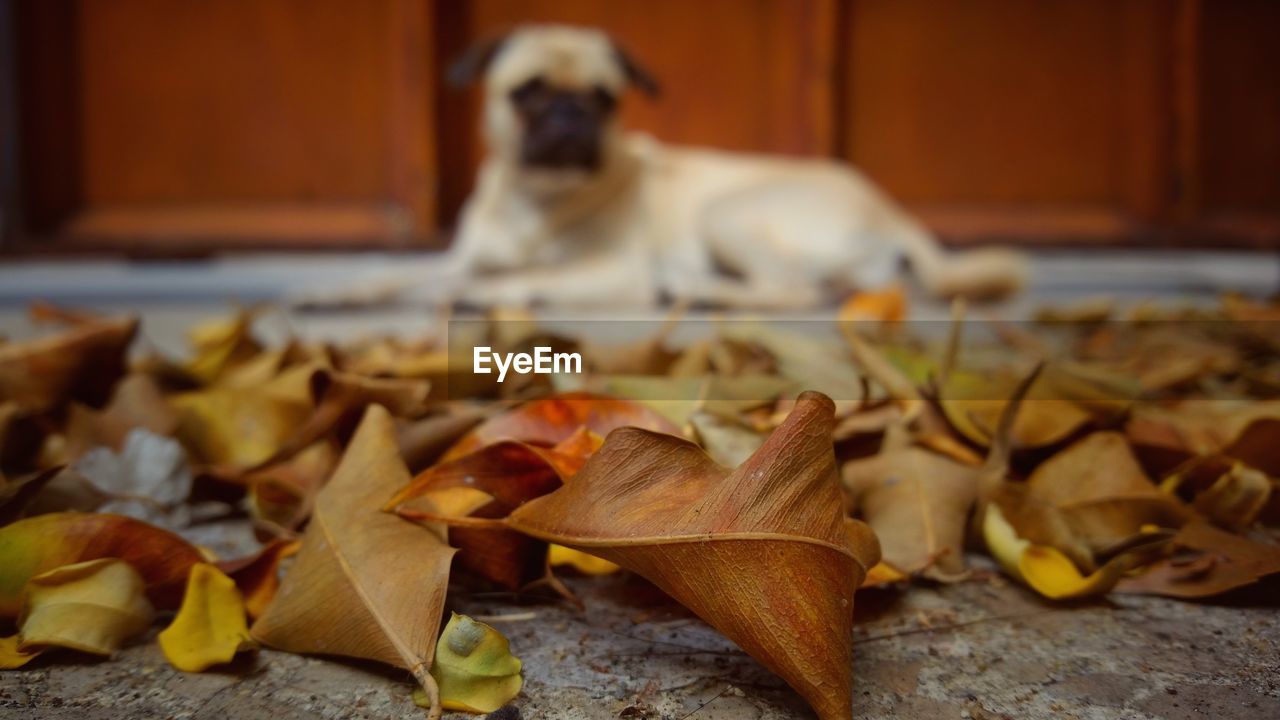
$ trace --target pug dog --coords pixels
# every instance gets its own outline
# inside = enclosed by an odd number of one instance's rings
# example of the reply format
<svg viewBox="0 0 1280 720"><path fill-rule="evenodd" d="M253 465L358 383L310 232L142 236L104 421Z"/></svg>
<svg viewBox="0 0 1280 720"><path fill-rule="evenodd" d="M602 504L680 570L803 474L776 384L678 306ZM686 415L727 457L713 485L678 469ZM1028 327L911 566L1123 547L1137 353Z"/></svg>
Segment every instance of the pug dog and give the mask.
<svg viewBox="0 0 1280 720"><path fill-rule="evenodd" d="M459 87L483 80L484 104L482 133L488 149L473 192L465 204L448 261L458 299L475 305L650 306L663 301L758 309L796 309L828 303L853 290L873 288L895 280L903 256L927 291L939 296L993 297L1015 292L1024 281L1023 261L1015 252L982 249L960 254L945 253L930 234L851 166L837 161L748 154L670 145L619 126L619 103L630 88L655 97L659 88L653 77L601 30L557 25L533 25L472 49L451 68L449 80Z"/></svg>

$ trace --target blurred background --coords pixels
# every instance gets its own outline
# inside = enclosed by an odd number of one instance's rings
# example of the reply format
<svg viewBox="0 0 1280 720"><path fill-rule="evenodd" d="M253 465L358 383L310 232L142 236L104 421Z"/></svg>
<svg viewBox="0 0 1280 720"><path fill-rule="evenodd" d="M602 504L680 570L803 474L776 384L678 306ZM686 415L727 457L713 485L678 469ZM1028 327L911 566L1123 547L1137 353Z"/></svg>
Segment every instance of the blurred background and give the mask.
<svg viewBox="0 0 1280 720"><path fill-rule="evenodd" d="M842 158L855 163L953 244L997 240L1030 245L1276 247L1280 234L1280 3L1269 0L654 0L627 3L590 0L4 0L3 170L5 250L17 253L101 250L146 257L251 249L441 247L470 186L481 151L475 130L476 96L442 86L442 68L469 44L526 21L560 21L606 27L665 84L661 99L627 98L625 120L670 142Z"/></svg>
<svg viewBox="0 0 1280 720"><path fill-rule="evenodd" d="M397 283L428 287L483 152L476 128L480 93L445 86L444 68L466 48L525 22L553 21L604 27L659 78L665 90L656 101L634 94L623 102L624 121L669 142L842 159L858 166L953 246L998 242L1024 247L1033 255L1031 289L1009 312L1020 317L1036 306L1099 296L1215 300L1225 290L1273 296L1280 285L1280 3L1266 0L417 0L0 0L0 333L19 338L30 331L22 309L32 299L146 313L150 326L183 327L196 314L221 311L228 300L257 302L321 295ZM421 304L349 320L329 334L421 324ZM334 318L295 315L293 331Z"/></svg>

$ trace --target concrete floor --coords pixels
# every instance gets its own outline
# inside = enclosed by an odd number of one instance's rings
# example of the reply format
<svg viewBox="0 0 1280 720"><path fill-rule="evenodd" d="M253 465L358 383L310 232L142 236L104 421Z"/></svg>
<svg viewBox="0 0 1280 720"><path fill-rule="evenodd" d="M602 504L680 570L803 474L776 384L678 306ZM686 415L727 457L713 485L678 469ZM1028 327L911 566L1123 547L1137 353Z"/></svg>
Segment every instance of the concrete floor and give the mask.
<svg viewBox="0 0 1280 720"><path fill-rule="evenodd" d="M1280 615L1274 593L1261 604L1221 606L1122 596L1104 602L1067 606L1048 604L986 570L961 585L861 592L857 600L854 718L934 718L1251 719L1280 718ZM585 613L554 604L454 595L455 610L478 616L534 615L531 619L494 620L525 664L526 688L517 701L525 717L601 720L623 717L674 720L778 720L813 717L796 695L722 637L636 579L617 577L569 580L588 607ZM152 642L141 642L105 662L70 661L51 653L22 671L0 673L0 719L197 718L267 719L416 717L406 674L365 664L262 652L225 672L191 675L172 670ZM375 256L276 258L165 265L20 263L0 267L0 333L16 339L33 333L21 306L35 297L104 310L142 310L148 342L176 351L190 322L222 311L224 299L265 300L353 279L376 279L391 271L431 273L431 258L397 259ZM1065 303L1104 294L1130 301L1153 299L1206 303L1228 288L1260 296L1277 292L1280 264L1275 255L1078 253L1035 257L1033 292L986 313L1016 319L1043 303ZM264 335L343 338L359 333L419 334L432 328L432 312L404 303L360 312L280 313L263 320ZM913 305L914 317L946 317L943 305L922 299Z"/></svg>
<svg viewBox="0 0 1280 720"><path fill-rule="evenodd" d="M1058 718L1146 720L1257 720L1280 717L1280 620L1274 607L1218 607L1128 596L1086 605L1054 606L993 575L983 575L960 585L860 592L856 601L854 718L861 720L1016 719ZM585 613L554 604L519 605L458 595L455 609L474 615L533 614L532 619L494 620L524 662L525 689L516 702L526 719L611 720L621 717L675 720L788 720L813 717L798 696L721 636L635 579L613 577L569 580L586 603ZM24 671L0 673L0 719L189 718L193 720L389 719L421 716L409 698L412 686L405 673L362 664L263 651L225 672L186 675L169 667L153 642L132 645L110 661L87 663L47 655Z"/></svg>

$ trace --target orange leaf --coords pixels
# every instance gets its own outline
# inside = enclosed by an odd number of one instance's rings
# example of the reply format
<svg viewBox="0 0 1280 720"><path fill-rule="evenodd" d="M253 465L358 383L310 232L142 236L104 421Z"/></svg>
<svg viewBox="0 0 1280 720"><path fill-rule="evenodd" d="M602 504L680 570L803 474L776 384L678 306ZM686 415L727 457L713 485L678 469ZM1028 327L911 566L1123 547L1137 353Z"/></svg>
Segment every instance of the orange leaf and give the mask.
<svg viewBox="0 0 1280 720"><path fill-rule="evenodd" d="M861 321L896 322L906 318L907 302L902 286L897 283L878 290L858 292L850 296L841 304L838 314L838 320L842 322Z"/></svg>
<svg viewBox="0 0 1280 720"><path fill-rule="evenodd" d="M514 410L482 423L453 445L444 455L443 460L455 459L501 440L515 440L536 445L551 446L564 441L584 426L601 437L620 427L629 426L676 435L680 432L678 428L659 414L639 402L586 393L569 393L527 403Z"/></svg>
<svg viewBox="0 0 1280 720"><path fill-rule="evenodd" d="M420 474L385 505L409 519L424 517L411 505L414 498L450 488L470 488L488 494L493 499L468 515L480 518L503 518L527 501L553 491L576 472L601 443L600 437L582 427L577 432L555 447L548 449L513 441L498 442L459 458L437 464ZM449 542L460 550L458 561L463 568L511 589L519 589L546 576L546 543L513 531L500 528L452 527L449 532Z"/></svg>

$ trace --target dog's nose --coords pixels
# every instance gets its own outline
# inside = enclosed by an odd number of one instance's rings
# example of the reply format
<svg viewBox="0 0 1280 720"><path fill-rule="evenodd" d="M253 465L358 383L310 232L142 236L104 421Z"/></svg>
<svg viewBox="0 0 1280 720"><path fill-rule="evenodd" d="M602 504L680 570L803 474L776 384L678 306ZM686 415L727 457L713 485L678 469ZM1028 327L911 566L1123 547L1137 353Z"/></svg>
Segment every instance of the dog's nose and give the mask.
<svg viewBox="0 0 1280 720"><path fill-rule="evenodd" d="M549 108L545 117L548 128L568 134L574 134L590 128L593 124L593 118L590 112L579 102L575 98L562 96L554 99Z"/></svg>

